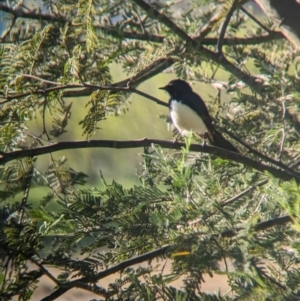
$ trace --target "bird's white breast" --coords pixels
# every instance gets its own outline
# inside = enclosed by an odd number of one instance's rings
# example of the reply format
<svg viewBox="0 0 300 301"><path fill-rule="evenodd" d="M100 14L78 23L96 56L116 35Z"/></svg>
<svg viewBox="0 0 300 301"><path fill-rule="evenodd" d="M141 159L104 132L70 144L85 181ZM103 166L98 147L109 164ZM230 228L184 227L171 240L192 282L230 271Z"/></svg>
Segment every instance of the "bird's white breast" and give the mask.
<svg viewBox="0 0 300 301"><path fill-rule="evenodd" d="M179 101L174 101L174 99L171 103L171 108L170 112L171 118L175 126L182 135L185 135L189 133L187 132L193 131L194 133L201 134L206 133L207 129L202 119L196 112L186 105Z"/></svg>

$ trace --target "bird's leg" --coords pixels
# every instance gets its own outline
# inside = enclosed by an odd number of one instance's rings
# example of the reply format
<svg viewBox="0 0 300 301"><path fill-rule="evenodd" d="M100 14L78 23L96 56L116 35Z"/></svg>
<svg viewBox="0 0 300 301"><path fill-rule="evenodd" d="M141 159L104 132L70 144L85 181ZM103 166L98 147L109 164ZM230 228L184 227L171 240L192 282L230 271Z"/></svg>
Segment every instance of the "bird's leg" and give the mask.
<svg viewBox="0 0 300 301"><path fill-rule="evenodd" d="M208 138L208 137L207 133L203 133L205 134L201 134L200 136L202 139L202 144L200 145L205 146L206 146Z"/></svg>
<svg viewBox="0 0 300 301"><path fill-rule="evenodd" d="M183 131L181 131L177 134L176 135L172 140L173 143L177 143L177 141L180 136L182 132Z"/></svg>

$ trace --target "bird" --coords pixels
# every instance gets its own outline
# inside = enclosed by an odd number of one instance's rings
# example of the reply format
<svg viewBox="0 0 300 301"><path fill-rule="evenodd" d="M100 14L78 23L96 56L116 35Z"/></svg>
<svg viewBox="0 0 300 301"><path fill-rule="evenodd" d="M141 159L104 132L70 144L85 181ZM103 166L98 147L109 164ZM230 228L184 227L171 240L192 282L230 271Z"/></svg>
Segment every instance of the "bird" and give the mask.
<svg viewBox="0 0 300 301"><path fill-rule="evenodd" d="M185 81L180 79L176 79L170 81L166 86L158 88L168 92L170 96L169 103L170 116L173 123L181 135L185 135L189 132L192 131L201 137L208 140L214 146L234 152L239 153L236 147L225 138L223 137L221 133L217 131L214 125L205 103L199 95L193 91L191 86Z"/></svg>

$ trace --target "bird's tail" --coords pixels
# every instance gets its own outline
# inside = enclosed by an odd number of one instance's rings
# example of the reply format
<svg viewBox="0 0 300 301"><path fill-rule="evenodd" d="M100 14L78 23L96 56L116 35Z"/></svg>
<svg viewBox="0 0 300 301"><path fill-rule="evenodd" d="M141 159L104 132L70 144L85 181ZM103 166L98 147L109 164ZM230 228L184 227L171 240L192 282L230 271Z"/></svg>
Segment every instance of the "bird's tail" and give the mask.
<svg viewBox="0 0 300 301"><path fill-rule="evenodd" d="M233 152L239 153L239 152L236 147L231 144L228 140L224 138L222 134L216 130L215 129L211 136L210 134L208 137L211 144L218 147L226 149Z"/></svg>

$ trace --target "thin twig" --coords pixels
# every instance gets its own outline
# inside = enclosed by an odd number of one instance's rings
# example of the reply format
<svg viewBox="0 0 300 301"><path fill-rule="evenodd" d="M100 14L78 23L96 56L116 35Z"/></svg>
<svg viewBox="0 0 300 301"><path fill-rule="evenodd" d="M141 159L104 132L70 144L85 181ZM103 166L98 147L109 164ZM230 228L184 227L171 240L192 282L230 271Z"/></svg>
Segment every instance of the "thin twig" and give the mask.
<svg viewBox="0 0 300 301"><path fill-rule="evenodd" d="M27 74L21 74L17 76L22 77L33 79L40 81L44 83L47 83L52 85L56 85L58 86L62 84L60 83L59 83L52 81L47 80L33 75Z"/></svg>
<svg viewBox="0 0 300 301"><path fill-rule="evenodd" d="M58 198L63 202L65 202L65 201L59 194L50 184L48 180L39 170L35 168L36 169L34 169L37 174L46 182L49 188L53 191L54 195Z"/></svg>
<svg viewBox="0 0 300 301"><path fill-rule="evenodd" d="M257 187L262 186L268 182L268 179L264 179L264 180L258 182L248 187L244 190L231 198L220 202L219 205L219 206L223 208L232 203L238 200ZM207 219L215 214L217 212L216 210L203 217L195 219L189 222L188 221L188 226L195 224Z"/></svg>
<svg viewBox="0 0 300 301"><path fill-rule="evenodd" d="M266 27L266 26L250 13L243 7L241 7L241 10L251 19L256 23L264 30L268 33L271 34L271 33L270 29Z"/></svg>
<svg viewBox="0 0 300 301"><path fill-rule="evenodd" d="M19 224L22 224L25 212L25 208L27 203L28 198L31 185L31 181L33 176L34 170L34 166L33 162L31 162L32 166L31 166L29 171L27 172L26 179L26 185L24 190L24 194L22 200L20 204L20 209L21 213L20 215Z"/></svg>
<svg viewBox="0 0 300 301"><path fill-rule="evenodd" d="M230 9L227 14L226 18L223 24L219 37L217 45L217 50L219 54L222 54L223 41L225 36L226 30L230 21L231 17L234 12L236 8L236 6L238 2L238 0L234 0Z"/></svg>
<svg viewBox="0 0 300 301"><path fill-rule="evenodd" d="M50 151L49 155L51 162L55 171L57 181L58 181L60 191L62 191L63 185L61 177L56 164L52 153ZM67 205L66 200L66 196L64 193L63 196L65 197L59 196L58 191L59 191L57 188L57 192L56 190L55 194L61 201ZM48 185L51 186L48 180ZM54 188L53 191L55 191Z"/></svg>
<svg viewBox="0 0 300 301"><path fill-rule="evenodd" d="M245 195L249 192L253 190L254 188L262 186L268 182L268 179L263 179L265 180L259 181L259 182L252 185L247 188L238 194L231 198L220 202L221 207L224 207L234 202L239 199Z"/></svg>
<svg viewBox="0 0 300 301"><path fill-rule="evenodd" d="M5 98L5 100L1 102L0 101L0 105L3 104L4 104L14 99L17 99L31 95L37 94L35 95L41 94L41 95L50 93L50 92L67 89L78 88L82 88L83 86L84 85L76 84L65 84L67 85L62 85L45 89L38 89L34 91L30 91L18 94L13 95L9 95L9 94L1 98Z"/></svg>
<svg viewBox="0 0 300 301"><path fill-rule="evenodd" d="M139 21L142 32L144 35L146 32L146 31L143 25L143 23L137 10L134 4L133 7L133 8L137 15L137 17Z"/></svg>
<svg viewBox="0 0 300 301"><path fill-rule="evenodd" d="M43 124L43 133L41 134L45 134L48 140L49 141L50 141L50 137L47 131L46 124L46 114L47 100L47 96L46 94L45 99L43 106L42 118L43 122L42 120Z"/></svg>
<svg viewBox="0 0 300 301"><path fill-rule="evenodd" d="M4 259L5 260L6 258L6 262L3 266L2 264L1 267L2 271L3 269L5 270L4 275L2 279L1 288L0 286L1 290L4 288L4 287L6 283L7 278L9 269L9 264L11 260L9 256Z"/></svg>
<svg viewBox="0 0 300 301"><path fill-rule="evenodd" d="M30 91L18 94L12 95L8 95L4 101L0 102L0 105L8 102L14 99L17 99L31 95L46 95L50 93L50 92L69 89L78 88L87 88L90 90L103 90L116 91L131 92L145 97L155 102L160 105L167 107L167 103L166 103L151 95L131 87L120 87L112 85L113 86L102 86L90 84L67 84L65 85L59 85L55 87L52 87L44 89L38 89L34 91Z"/></svg>
<svg viewBox="0 0 300 301"><path fill-rule="evenodd" d="M21 130L23 134L28 136L34 139L38 142L40 146L44 146L45 145L41 142L43 141L49 144L54 143L50 141L41 137L37 136L33 134L29 133L22 129L23 130Z"/></svg>
<svg viewBox="0 0 300 301"><path fill-rule="evenodd" d="M17 17L15 16L13 16L13 19L9 27L5 32L1 38L0 39L0 43L4 43L3 42L11 31L17 19Z"/></svg>
<svg viewBox="0 0 300 301"><path fill-rule="evenodd" d="M45 267L34 259L32 258L30 258L30 261L36 265L43 273L47 276L58 286L60 286L61 285L59 281L48 271Z"/></svg>
<svg viewBox="0 0 300 301"><path fill-rule="evenodd" d="M279 154L277 159L280 160L284 149L284 145L286 137L286 132L285 128L286 128L285 124L286 112L286 103L284 99L282 102L282 127L281 134L282 132L282 137L280 145Z"/></svg>

